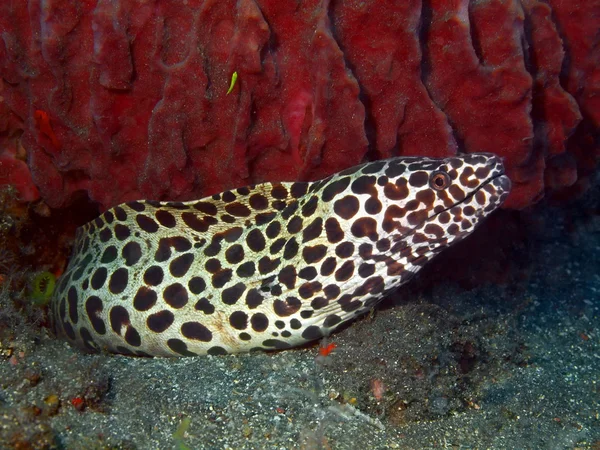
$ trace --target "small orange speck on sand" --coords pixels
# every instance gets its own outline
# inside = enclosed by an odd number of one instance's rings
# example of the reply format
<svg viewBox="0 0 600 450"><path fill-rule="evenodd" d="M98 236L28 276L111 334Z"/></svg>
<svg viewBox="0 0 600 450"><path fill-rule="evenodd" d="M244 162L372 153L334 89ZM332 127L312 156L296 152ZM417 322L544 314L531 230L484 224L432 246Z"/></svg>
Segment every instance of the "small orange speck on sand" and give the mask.
<svg viewBox="0 0 600 450"><path fill-rule="evenodd" d="M71 399L70 402L77 410L81 411L84 407L84 399L80 397L75 397Z"/></svg>
<svg viewBox="0 0 600 450"><path fill-rule="evenodd" d="M321 345L319 348L319 355L325 357L332 353L333 351L337 346L335 343L330 343L325 345Z"/></svg>

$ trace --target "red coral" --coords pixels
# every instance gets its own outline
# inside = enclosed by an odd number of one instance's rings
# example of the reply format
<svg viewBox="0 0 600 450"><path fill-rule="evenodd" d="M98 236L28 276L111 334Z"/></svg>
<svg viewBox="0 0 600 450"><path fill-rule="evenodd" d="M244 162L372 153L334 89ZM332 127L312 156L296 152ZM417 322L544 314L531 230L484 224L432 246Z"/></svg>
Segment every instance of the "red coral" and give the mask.
<svg viewBox="0 0 600 450"><path fill-rule="evenodd" d="M422 18L421 1L393 2L372 0L362 2L335 2L332 11L335 32L351 69L359 81L362 89L363 101L367 107L367 134L371 134L374 156L384 158L399 154L410 155L447 156L456 152L456 144L446 116L430 97L422 78L423 53L421 48L420 23Z"/></svg>
<svg viewBox="0 0 600 450"><path fill-rule="evenodd" d="M27 153L29 170L45 201L53 207L67 206L81 190L104 208L135 198L188 200L245 184L267 181L320 178L369 158L409 155L441 156L461 152L489 151L503 156L515 187L506 206L520 208L539 199L546 188L557 190L570 185L582 186L597 162L600 121L600 48L597 44L600 21L600 1L574 5L570 0L474 1L413 0L402 2L307 1L298 9L295 3L275 0L177 1L146 2L131 0L108 2L60 0L0 3L0 72L5 82L1 89L0 107L18 119L0 129L0 138L19 140ZM50 127L41 128L38 110L46 114ZM226 95L234 71L239 75L235 88ZM12 175L0 181L14 183Z"/></svg>

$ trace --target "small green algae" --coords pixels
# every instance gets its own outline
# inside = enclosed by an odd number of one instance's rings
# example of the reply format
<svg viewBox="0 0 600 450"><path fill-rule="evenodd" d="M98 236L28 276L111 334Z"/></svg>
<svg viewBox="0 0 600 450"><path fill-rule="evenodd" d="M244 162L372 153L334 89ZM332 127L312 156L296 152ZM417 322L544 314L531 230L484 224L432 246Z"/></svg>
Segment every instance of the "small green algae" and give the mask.
<svg viewBox="0 0 600 450"><path fill-rule="evenodd" d="M184 417L182 421L177 428L177 429L172 436L175 442L177 450L190 450L188 446L183 442L185 434L189 427L192 419L188 417Z"/></svg>
<svg viewBox="0 0 600 450"><path fill-rule="evenodd" d="M43 271L36 274L31 283L31 290L30 297L34 304L41 306L47 305L51 298L55 288L56 282L56 277L51 273L47 271Z"/></svg>

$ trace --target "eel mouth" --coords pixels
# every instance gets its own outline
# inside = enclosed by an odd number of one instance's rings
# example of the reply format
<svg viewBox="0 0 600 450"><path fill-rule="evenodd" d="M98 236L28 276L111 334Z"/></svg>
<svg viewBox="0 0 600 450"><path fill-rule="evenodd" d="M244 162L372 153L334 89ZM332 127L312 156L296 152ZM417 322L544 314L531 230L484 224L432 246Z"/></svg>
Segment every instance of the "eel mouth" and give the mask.
<svg viewBox="0 0 600 450"><path fill-rule="evenodd" d="M506 173L501 158L495 157L486 164L492 172L497 172L492 175L483 181L472 191L467 194L464 198L443 211L445 211L468 201L481 190L490 184L496 189L496 196L500 199L496 202L490 200L487 205L481 208L486 209L489 204L495 203L496 205L495 209L502 204L511 189L511 182ZM439 215L439 213L430 216L433 217Z"/></svg>
<svg viewBox="0 0 600 450"><path fill-rule="evenodd" d="M511 189L512 184L508 176L502 170L502 172L491 177L484 182L476 191L480 190L484 186L491 183L498 189L498 196L508 195Z"/></svg>
<svg viewBox="0 0 600 450"><path fill-rule="evenodd" d="M505 173L503 165L500 163L499 171L481 182L477 188L467 194L464 198L450 206L443 209L436 213L434 213L421 222L409 229L409 231L400 235L397 240L402 240L422 229L427 223L431 223L441 214L463 204L469 200L488 185L492 185L496 191L494 195L498 200L490 199L487 204L481 207L486 213L481 217L475 221L475 228L481 220L490 213L498 208L504 201L510 192L511 186L511 181ZM497 169L497 161L493 167ZM492 204L494 209L488 209Z"/></svg>
<svg viewBox="0 0 600 450"><path fill-rule="evenodd" d="M469 199L482 189L491 184L496 190L495 196L498 197L498 200L489 199L488 205L482 208L486 210L490 204L495 204L494 210L498 208L505 200L511 190L512 184L508 176L505 174L503 166L502 166L499 173L497 173L483 181L478 187L466 196L462 201L457 203L457 205L463 203L468 199Z"/></svg>

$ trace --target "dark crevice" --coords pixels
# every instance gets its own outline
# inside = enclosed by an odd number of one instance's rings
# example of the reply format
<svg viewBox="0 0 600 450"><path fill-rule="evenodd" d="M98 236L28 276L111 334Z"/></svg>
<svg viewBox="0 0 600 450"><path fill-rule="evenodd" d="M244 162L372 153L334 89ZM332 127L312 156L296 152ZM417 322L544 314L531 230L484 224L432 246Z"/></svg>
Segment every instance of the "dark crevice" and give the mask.
<svg viewBox="0 0 600 450"><path fill-rule="evenodd" d="M572 62L571 61L571 53L568 42L560 25L560 23L556 17L554 10L550 4L549 5L547 1L539 0L544 2L550 9L550 13L549 18L550 18L561 41L564 54L559 77L559 81L561 86L565 91L569 93L569 92L566 87L568 83L567 82L568 73L570 72ZM573 97L576 94L570 93Z"/></svg>
<svg viewBox="0 0 600 450"><path fill-rule="evenodd" d="M205 95L213 95L209 94L212 88L212 80L210 70L211 66L209 57L207 56L204 47L200 53L200 55L202 62L203 71L206 77Z"/></svg>
<svg viewBox="0 0 600 450"><path fill-rule="evenodd" d="M364 130L365 135L368 142L367 147L367 151L363 161L371 161L379 159L376 149L376 131L375 122L372 113L372 103L369 97L366 93L357 74L355 65L348 59L346 50L344 47L336 27L335 20L336 16L334 11L337 0L331 0L328 5L327 16L330 33L343 55L344 65L356 81L359 88L358 100L362 103L365 111Z"/></svg>
<svg viewBox="0 0 600 450"><path fill-rule="evenodd" d="M459 153L464 151L464 140L459 136L457 131L444 109L436 100L429 89L427 81L432 72L431 57L427 43L429 42L429 33L433 18L431 0L422 0L421 13L418 28L418 35L421 54L420 75L420 79L423 86L426 91L431 102L439 111L443 113L450 128Z"/></svg>
<svg viewBox="0 0 600 450"><path fill-rule="evenodd" d="M261 47L260 51L260 55L261 67L265 67L265 62L270 55L272 57L275 70L278 77L278 69L274 55L277 52L280 45L279 42L278 37L275 33L273 28L271 24L260 7L257 3L256 6L259 10L261 14L263 20L267 26L268 32L268 38L266 43Z"/></svg>
<svg viewBox="0 0 600 450"><path fill-rule="evenodd" d="M432 12L430 0L422 0L421 13L417 31L421 54L420 75L421 81L427 90L427 80L431 73L431 60L427 44L429 36L429 31L432 21ZM432 97L428 91L430 99Z"/></svg>
<svg viewBox="0 0 600 450"><path fill-rule="evenodd" d="M400 132L407 119L407 112L408 106L406 102L401 105L402 110L400 122L397 124L396 140L394 144L390 149L390 156L393 157L402 156L401 150L403 144L402 140L405 133Z"/></svg>
<svg viewBox="0 0 600 450"><path fill-rule="evenodd" d="M457 145L457 154L466 153L466 148L465 144L464 139L460 136L458 131L450 119L446 116L447 119L452 133L452 135Z"/></svg>
<svg viewBox="0 0 600 450"><path fill-rule="evenodd" d="M261 63L261 67L264 69L267 60L271 58L277 79L280 75L279 70L275 56L279 47L279 43L277 37L268 24L269 28L269 36L267 42L260 48L259 55Z"/></svg>
<svg viewBox="0 0 600 450"><path fill-rule="evenodd" d="M538 62L536 58L535 51L530 51L530 49L534 47L533 40L533 25L530 17L527 11L524 11L523 32L521 39L521 43L523 54L525 68L534 79L537 74Z"/></svg>
<svg viewBox="0 0 600 450"><path fill-rule="evenodd" d="M531 151L528 159L528 163L535 161L540 153L547 153L544 149L543 137L546 137L545 125L548 121L542 104L543 98L543 93L538 92L536 77L537 77L539 64L536 58L533 37L533 25L528 11L524 11L523 32L521 36L521 42L523 53L524 66L526 70L532 78L532 92L530 118L532 123L533 130L533 141L531 147Z"/></svg>
<svg viewBox="0 0 600 450"><path fill-rule="evenodd" d="M473 25L474 21L473 19L472 8L473 2L469 2L468 7L469 30L471 42L472 47L480 65L485 66L482 47L481 46L479 30Z"/></svg>

